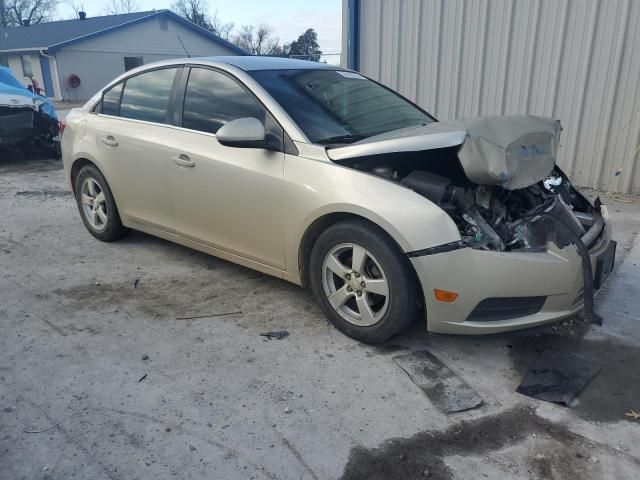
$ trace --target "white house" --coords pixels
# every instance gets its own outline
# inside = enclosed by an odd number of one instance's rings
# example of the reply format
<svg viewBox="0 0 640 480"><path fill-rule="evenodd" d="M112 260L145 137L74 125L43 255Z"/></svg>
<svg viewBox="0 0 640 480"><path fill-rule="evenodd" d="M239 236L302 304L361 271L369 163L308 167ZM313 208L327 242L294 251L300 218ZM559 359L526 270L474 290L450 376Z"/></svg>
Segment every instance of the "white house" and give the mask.
<svg viewBox="0 0 640 480"><path fill-rule="evenodd" d="M246 51L240 48L168 10L159 10L88 18L82 11L78 19L52 22L22 27L0 29L0 64L10 67L15 76L26 84L32 74L49 97L67 100L86 100L112 79L127 70L153 61L176 57L226 55L247 55Z"/></svg>

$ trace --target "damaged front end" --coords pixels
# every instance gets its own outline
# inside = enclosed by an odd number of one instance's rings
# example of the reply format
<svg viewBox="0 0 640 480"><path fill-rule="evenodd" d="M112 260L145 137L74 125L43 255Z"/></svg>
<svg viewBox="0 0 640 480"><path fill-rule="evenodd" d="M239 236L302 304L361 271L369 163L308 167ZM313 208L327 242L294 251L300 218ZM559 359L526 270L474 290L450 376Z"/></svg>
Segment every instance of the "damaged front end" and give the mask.
<svg viewBox="0 0 640 480"><path fill-rule="evenodd" d="M600 202L592 204L576 189L555 163L561 128L558 121L532 116L507 117L488 117L444 123L435 123L401 131L394 136L393 132L327 151L331 159L352 167L396 182L427 198L446 212L458 227L461 238L459 245L450 248L468 248L498 252L545 252L552 243L560 250L571 244L575 245L582 259L584 279L584 309L593 322L599 322L592 303L594 286L598 288L611 267L616 242L604 268L594 276L589 250L603 231L604 223ZM406 151L407 143L413 146Z"/></svg>
<svg viewBox="0 0 640 480"><path fill-rule="evenodd" d="M33 93L22 86L6 67L0 67L0 148L6 148L26 152L39 150L58 157L59 149L56 141L59 131L59 124L54 106L47 98Z"/></svg>

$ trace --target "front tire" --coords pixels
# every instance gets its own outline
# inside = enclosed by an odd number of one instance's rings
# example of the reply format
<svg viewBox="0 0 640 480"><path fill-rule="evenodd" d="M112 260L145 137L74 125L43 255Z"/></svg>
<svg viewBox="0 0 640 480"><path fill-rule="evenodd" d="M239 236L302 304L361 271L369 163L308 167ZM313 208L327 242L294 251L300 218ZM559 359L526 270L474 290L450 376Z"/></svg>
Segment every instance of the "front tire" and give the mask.
<svg viewBox="0 0 640 480"><path fill-rule="evenodd" d="M94 165L86 165L79 172L75 180L75 186L76 198L81 217L88 231L96 238L102 241L109 242L118 240L129 234L129 229L123 226L111 191L106 180L100 171Z"/></svg>
<svg viewBox="0 0 640 480"><path fill-rule="evenodd" d="M330 227L319 236L312 249L309 270L311 287L323 312L334 326L350 337L365 343L380 343L408 329L417 318L419 299L416 281L408 260L389 236L376 226L360 220L350 220L338 223Z"/></svg>

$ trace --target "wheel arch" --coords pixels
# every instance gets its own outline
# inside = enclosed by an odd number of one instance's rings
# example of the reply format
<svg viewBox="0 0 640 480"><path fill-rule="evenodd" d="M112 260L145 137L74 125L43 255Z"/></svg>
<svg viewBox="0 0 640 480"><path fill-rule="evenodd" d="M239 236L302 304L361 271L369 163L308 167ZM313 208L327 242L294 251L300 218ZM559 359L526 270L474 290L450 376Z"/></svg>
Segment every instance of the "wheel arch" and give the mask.
<svg viewBox="0 0 640 480"><path fill-rule="evenodd" d="M96 162L85 156L80 156L73 161L70 168L69 173L69 179L74 194L74 196L76 192L75 190L76 186L75 185L77 176L81 169L85 166L90 165L98 169L105 178L106 181L106 176L103 170Z"/></svg>
<svg viewBox="0 0 640 480"><path fill-rule="evenodd" d="M338 223L349 220L362 221L377 228L383 234L390 238L401 253L404 254L404 250L394 236L388 232L385 228L376 222L362 215L351 212L339 211L325 214L314 220L307 228L302 236L299 246L298 253L298 266L301 284L305 289L309 284L309 265L311 256L311 252L315 243L323 231ZM422 305L424 305L423 292L421 283L413 265L407 258L407 263L417 285Z"/></svg>

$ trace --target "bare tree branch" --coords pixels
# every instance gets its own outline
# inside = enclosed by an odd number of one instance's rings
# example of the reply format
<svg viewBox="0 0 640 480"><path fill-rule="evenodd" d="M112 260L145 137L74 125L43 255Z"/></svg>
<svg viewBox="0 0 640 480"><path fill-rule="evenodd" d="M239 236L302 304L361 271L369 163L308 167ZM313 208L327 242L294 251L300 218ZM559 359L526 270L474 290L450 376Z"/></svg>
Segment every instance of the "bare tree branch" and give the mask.
<svg viewBox="0 0 640 480"><path fill-rule="evenodd" d="M257 28L249 25L243 25L238 33L234 38L234 43L244 49L255 55L272 55L278 53L280 49L278 38L272 36L273 29L269 26L265 24L260 24Z"/></svg>
<svg viewBox="0 0 640 480"><path fill-rule="evenodd" d="M210 20L210 26L213 33L226 40L229 40L234 27L234 22L224 22L219 16L218 11L216 11L213 16Z"/></svg>
<svg viewBox="0 0 640 480"><path fill-rule="evenodd" d="M108 0L103 6L104 13L108 15L114 15L130 13L140 11L140 3L136 0Z"/></svg>
<svg viewBox="0 0 640 480"><path fill-rule="evenodd" d="M208 13L208 4L206 0L177 0L172 6L172 10L193 23L206 29L212 31L212 27Z"/></svg>
<svg viewBox="0 0 640 480"><path fill-rule="evenodd" d="M58 0L4 0L4 23L8 26L24 26L34 24L42 23L49 20L54 14L58 4Z"/></svg>

